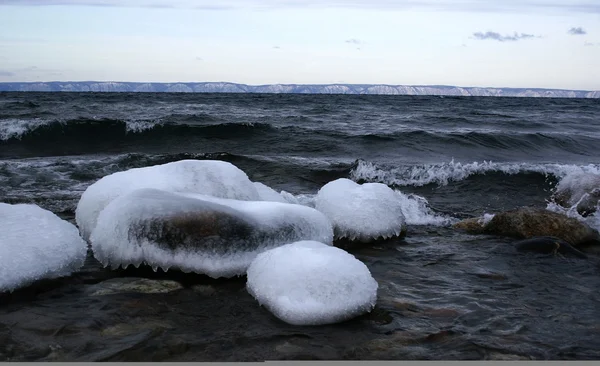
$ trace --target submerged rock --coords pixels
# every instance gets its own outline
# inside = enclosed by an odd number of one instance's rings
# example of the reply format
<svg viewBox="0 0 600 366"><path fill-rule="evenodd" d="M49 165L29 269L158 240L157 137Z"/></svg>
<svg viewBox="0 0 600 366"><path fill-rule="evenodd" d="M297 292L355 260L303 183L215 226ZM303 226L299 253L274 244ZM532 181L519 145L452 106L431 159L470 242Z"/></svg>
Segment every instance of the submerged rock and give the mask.
<svg viewBox="0 0 600 366"><path fill-rule="evenodd" d="M463 230L473 234L486 234L512 237L522 239L530 238L540 236L550 236L562 239L575 246L583 246L587 245L600 244L600 234L595 230L584 223L575 219L562 214L543 209L525 207L496 214L487 222L482 219L477 218L464 220L454 225L455 228Z"/></svg>
<svg viewBox="0 0 600 366"><path fill-rule="evenodd" d="M584 259L588 258L586 255L573 247L565 241L555 237L536 237L538 236L522 240L515 243L515 247L518 251L527 252L533 252L549 254L569 254Z"/></svg>
<svg viewBox="0 0 600 366"><path fill-rule="evenodd" d="M183 287L180 283L170 280L155 280L143 278L132 278L116 278L108 280L89 286L86 290L89 294L89 296L102 296L123 293L141 293L145 294L166 293L182 289Z"/></svg>

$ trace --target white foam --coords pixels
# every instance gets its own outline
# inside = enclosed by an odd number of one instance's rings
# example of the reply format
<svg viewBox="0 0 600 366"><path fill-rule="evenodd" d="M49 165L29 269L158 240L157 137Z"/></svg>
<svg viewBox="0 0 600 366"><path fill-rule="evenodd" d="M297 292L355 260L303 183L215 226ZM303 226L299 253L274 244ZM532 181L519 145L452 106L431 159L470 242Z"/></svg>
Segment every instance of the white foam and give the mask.
<svg viewBox="0 0 600 366"><path fill-rule="evenodd" d="M423 197L413 194L405 194L397 190L394 191L398 197L407 226L408 225L425 225L444 226L452 224L456 220L455 218L447 217L434 213L429 206L428 201Z"/></svg>
<svg viewBox="0 0 600 366"><path fill-rule="evenodd" d="M563 207L553 202L548 202L546 209L550 211L556 212L578 220L586 224L590 227L600 232L600 217L597 213L600 208L600 203L598 206L595 214L584 217L579 214L577 210L577 203L570 207Z"/></svg>
<svg viewBox="0 0 600 366"><path fill-rule="evenodd" d="M495 216L495 214L484 213L484 214L477 222L483 226L486 226Z"/></svg>
<svg viewBox="0 0 600 366"><path fill-rule="evenodd" d="M144 131L153 129L154 127L162 125L162 122L159 120L152 121L144 120L125 120L126 130L127 133L139 133Z"/></svg>
<svg viewBox="0 0 600 366"><path fill-rule="evenodd" d="M299 194L295 195L291 193L285 191L281 191L281 196L289 203L299 204L302 205L314 208L315 204L316 194Z"/></svg>
<svg viewBox="0 0 600 366"><path fill-rule="evenodd" d="M567 203L571 206L573 205L577 205L579 201L586 198L585 195L590 193L596 189L600 189L600 174L595 174L581 170L579 171L576 170L564 176L555 187L557 194L565 193L569 193L570 197Z"/></svg>
<svg viewBox="0 0 600 366"><path fill-rule="evenodd" d="M13 138L20 139L23 135L40 127L44 125L50 124L51 122L44 120L36 118L37 119L12 119L0 120L0 139L5 141Z"/></svg>
<svg viewBox="0 0 600 366"><path fill-rule="evenodd" d="M583 172L600 174L600 165L541 164L521 163L497 163L486 161L481 162L463 163L451 161L449 163L412 165L387 168L380 167L373 163L360 160L350 174L351 179L356 181L379 182L391 186L421 186L429 184L447 185L450 181L460 181L477 174L484 174L488 172L501 172L505 174L516 174L529 172L554 175L559 179L575 172Z"/></svg>
<svg viewBox="0 0 600 366"><path fill-rule="evenodd" d="M229 200L206 195L187 193L174 193L152 189L140 189L114 199L99 215L96 227L90 237L95 257L106 266L118 267L132 264L137 266L144 263L165 269L175 267L186 272L190 271L206 274L215 278L243 275L255 256L263 251L298 240L316 240L331 244L333 237L333 230L330 222L322 213L308 207L277 202ZM196 221L186 221L194 223L194 232L203 232L194 239L189 236L178 237L172 247L160 243L163 228L162 223L195 216Z"/></svg>
<svg viewBox="0 0 600 366"><path fill-rule="evenodd" d="M77 270L83 265L87 251L87 245L79 235L77 228L70 223L61 219L51 212L30 204L19 204L13 205L0 202L0 292L18 288L37 280L58 277L68 275Z"/></svg>
<svg viewBox="0 0 600 366"><path fill-rule="evenodd" d="M136 168L111 174L102 178L88 187L81 197L76 210L76 220L83 238L87 240L95 226L98 215L112 200L124 194L143 188L152 188L175 192L187 192L211 195L218 197L245 200L260 200L260 196L255 186L244 172L228 162L213 160L183 160L175 162L140 168Z"/></svg>
<svg viewBox="0 0 600 366"><path fill-rule="evenodd" d="M301 241L276 248L265 252L257 256L248 269L247 274L247 288L249 293L278 318L293 325L318 325L335 323L344 321L372 310L376 304L378 284L372 276L367 266L345 251L315 241Z"/></svg>
<svg viewBox="0 0 600 366"><path fill-rule="evenodd" d="M367 241L380 238L387 238L399 235L404 228L405 220L400 199L388 186L378 183L368 183L360 185L346 178L341 178L328 183L319 190L315 202L315 208L325 214L331 220L337 238L347 238L351 240Z"/></svg>

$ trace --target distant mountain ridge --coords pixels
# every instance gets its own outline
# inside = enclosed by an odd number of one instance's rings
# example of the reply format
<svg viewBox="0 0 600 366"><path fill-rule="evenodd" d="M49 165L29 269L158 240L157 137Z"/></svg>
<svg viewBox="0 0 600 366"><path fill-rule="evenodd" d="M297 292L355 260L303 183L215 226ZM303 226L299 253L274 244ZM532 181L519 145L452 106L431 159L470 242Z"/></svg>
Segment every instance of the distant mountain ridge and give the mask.
<svg viewBox="0 0 600 366"><path fill-rule="evenodd" d="M84 82L0 82L0 91L35 92L174 92L197 93L280 93L303 94L354 94L387 95L418 95L457 96L487 96L569 98L600 98L600 91L567 90L557 89L523 88L464 87L431 85L427 86L401 85L369 84L284 84L250 85L226 82L192 82L170 83L116 82L101 82L88 81Z"/></svg>

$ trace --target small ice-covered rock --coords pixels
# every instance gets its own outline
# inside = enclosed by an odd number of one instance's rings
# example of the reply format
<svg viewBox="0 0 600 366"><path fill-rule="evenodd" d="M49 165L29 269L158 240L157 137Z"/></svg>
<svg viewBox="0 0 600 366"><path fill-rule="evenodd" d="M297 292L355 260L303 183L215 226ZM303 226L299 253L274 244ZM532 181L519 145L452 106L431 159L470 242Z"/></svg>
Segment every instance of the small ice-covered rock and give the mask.
<svg viewBox="0 0 600 366"><path fill-rule="evenodd" d="M326 215L332 221L336 238L340 239L344 238L364 242L381 238L388 238L401 235L405 229L405 219L402 209L402 202L392 189L382 183L367 183L360 185L348 179L342 178L328 183L319 190L315 200L315 208Z"/></svg>
<svg viewBox="0 0 600 366"><path fill-rule="evenodd" d="M63 220L51 212L32 204L12 204L0 203L0 292L11 290L27 285L36 280L54 278L69 275L83 266L87 251L87 244L79 235L77 228L72 224Z"/></svg>
<svg viewBox="0 0 600 366"><path fill-rule="evenodd" d="M341 322L371 311L376 304L378 284L371 274L366 265L344 250L314 241L300 241L269 250L258 255L247 270L247 288L249 293L278 318L292 325L319 325Z"/></svg>
<svg viewBox="0 0 600 366"><path fill-rule="evenodd" d="M164 164L128 170L111 174L102 178L88 187L81 197L76 210L76 221L83 238L87 240L94 228L99 214L112 200L124 194L143 188L151 188L174 192L190 192L209 195L217 197L244 200L257 200L261 199L256 187L244 172L232 164L227 162L215 160L183 160Z"/></svg>
<svg viewBox="0 0 600 366"><path fill-rule="evenodd" d="M323 214L312 208L285 203L262 201L247 201L224 199L205 195L186 193L175 193L153 189L140 189L115 199L101 212L90 238L95 257L106 266L114 267L132 265L136 266L145 263L155 268L160 267L164 269L176 268L185 272L191 271L208 275L215 278L243 275L255 256L263 251L299 240L316 240L331 243L333 239L333 230L330 222Z"/></svg>

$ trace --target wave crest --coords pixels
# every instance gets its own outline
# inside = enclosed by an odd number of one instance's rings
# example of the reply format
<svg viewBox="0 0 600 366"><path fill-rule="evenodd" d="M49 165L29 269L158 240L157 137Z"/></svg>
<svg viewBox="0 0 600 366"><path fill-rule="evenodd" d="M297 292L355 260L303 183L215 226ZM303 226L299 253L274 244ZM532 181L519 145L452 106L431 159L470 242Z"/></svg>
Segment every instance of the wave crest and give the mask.
<svg viewBox="0 0 600 366"><path fill-rule="evenodd" d="M475 175L481 175L493 172L503 173L509 175L532 173L551 175L559 179L577 172L600 174L600 165L594 164L585 165L518 163L497 163L489 161L466 163L451 161L446 163L434 164L422 164L391 167L384 167L368 161L358 160L350 174L351 179L357 181L376 182L383 183L389 186L422 186L430 184L446 185L450 182L460 181Z"/></svg>

